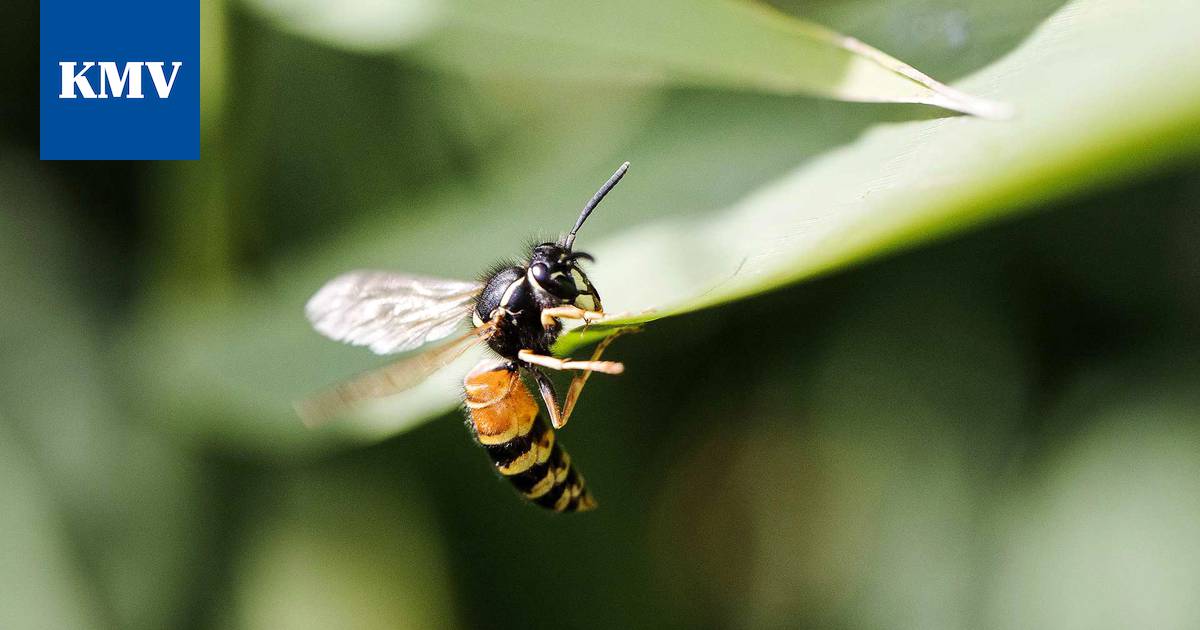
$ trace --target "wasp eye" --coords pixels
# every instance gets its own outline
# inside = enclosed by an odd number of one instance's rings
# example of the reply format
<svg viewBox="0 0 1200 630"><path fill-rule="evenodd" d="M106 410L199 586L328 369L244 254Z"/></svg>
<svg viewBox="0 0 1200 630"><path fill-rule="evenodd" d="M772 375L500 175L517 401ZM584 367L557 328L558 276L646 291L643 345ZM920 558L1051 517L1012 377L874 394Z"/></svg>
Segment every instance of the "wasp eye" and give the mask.
<svg viewBox="0 0 1200 630"><path fill-rule="evenodd" d="M574 299L578 292L572 277L570 273L560 266L551 266L544 263L535 263L529 267L528 275L534 284L540 289L558 298L568 300Z"/></svg>

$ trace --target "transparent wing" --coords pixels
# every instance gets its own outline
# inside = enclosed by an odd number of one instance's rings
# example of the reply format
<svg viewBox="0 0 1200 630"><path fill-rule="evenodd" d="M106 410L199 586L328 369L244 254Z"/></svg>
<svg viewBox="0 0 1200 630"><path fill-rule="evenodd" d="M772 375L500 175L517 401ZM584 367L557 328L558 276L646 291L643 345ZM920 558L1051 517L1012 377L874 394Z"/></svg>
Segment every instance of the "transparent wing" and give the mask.
<svg viewBox="0 0 1200 630"><path fill-rule="evenodd" d="M347 273L326 283L306 304L306 314L315 329L329 338L355 345L366 346L379 355L407 351L450 335L469 312L475 297L483 287L480 283L457 281L380 271L363 270Z"/></svg>
<svg viewBox="0 0 1200 630"><path fill-rule="evenodd" d="M437 346L377 369L363 373L349 380L332 387L296 404L295 409L307 426L317 426L342 415L361 402L393 395L414 387L435 371L451 363L472 347L488 339L494 330L494 322L489 322L482 327L474 329L453 341Z"/></svg>

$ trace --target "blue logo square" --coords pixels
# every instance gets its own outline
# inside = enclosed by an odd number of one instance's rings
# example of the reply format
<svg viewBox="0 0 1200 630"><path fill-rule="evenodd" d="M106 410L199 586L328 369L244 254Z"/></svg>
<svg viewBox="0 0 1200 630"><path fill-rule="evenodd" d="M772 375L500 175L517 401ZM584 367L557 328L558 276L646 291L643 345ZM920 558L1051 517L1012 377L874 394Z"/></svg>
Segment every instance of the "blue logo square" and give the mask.
<svg viewBox="0 0 1200 630"><path fill-rule="evenodd" d="M41 158L47 160L199 160L200 117L199 0L170 0L166 2L143 0L41 0L40 63L40 120Z"/></svg>

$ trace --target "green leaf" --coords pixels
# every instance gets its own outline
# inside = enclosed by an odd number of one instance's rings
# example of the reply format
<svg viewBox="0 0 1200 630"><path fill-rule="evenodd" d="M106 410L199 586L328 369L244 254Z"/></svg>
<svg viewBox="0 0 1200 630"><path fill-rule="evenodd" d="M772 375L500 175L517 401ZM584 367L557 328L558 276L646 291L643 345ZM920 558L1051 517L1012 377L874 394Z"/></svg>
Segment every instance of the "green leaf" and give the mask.
<svg viewBox="0 0 1200 630"><path fill-rule="evenodd" d="M405 50L412 57L437 67L465 74L493 78L538 76L556 80L689 85L784 94L808 94L850 101L921 103L984 117L1003 118L1011 113L1008 106L969 96L864 43L809 22L783 14L761 3L739 0L661 0L657 2L626 0L561 2L473 0L413 0L390 3L345 3L321 0L300 3L269 0L247 1L290 29L341 46L368 51Z"/></svg>
<svg viewBox="0 0 1200 630"><path fill-rule="evenodd" d="M159 407L185 431L271 452L316 446L343 431L371 439L403 430L457 405L462 365L454 366L420 388L365 409L355 420L312 435L301 431L290 402L310 391L378 363L365 352L326 341L309 330L301 306L322 281L353 267L385 267L452 277L471 277L502 254L514 255L531 230L565 230L583 201L623 158L634 165L581 235L579 245L598 258L588 271L611 311L678 315L758 294L994 220L1044 206L1051 200L1157 168L1200 149L1200 55L1190 25L1200 20L1200 4L1175 0L1150 12L1133 0L1078 0L1065 5L999 58L962 83L967 90L999 95L1017 105L1021 114L1007 122L962 117L919 119L910 111L802 100L705 92L677 93L616 107L602 89L580 92L578 108L564 108L563 118L524 132L531 137L557 129L534 156L520 147L499 152L474 189L447 189L395 221L395 210L315 252L280 261L267 281L243 284L241 294L226 305L181 302L147 309L150 325L130 344ZM579 344L567 337L564 350Z"/></svg>

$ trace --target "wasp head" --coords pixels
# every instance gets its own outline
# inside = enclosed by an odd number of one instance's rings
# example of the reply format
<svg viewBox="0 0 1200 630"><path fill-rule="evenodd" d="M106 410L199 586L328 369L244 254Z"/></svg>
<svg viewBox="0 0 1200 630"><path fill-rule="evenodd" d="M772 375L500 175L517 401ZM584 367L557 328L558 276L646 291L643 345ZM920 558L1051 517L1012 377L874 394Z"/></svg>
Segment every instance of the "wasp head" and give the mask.
<svg viewBox="0 0 1200 630"><path fill-rule="evenodd" d="M527 270L527 277L532 286L539 292L547 294L563 304L573 304L585 310L599 310L600 302L598 295L578 263L582 260L594 260L589 254L574 251L557 243L546 242L533 246Z"/></svg>

